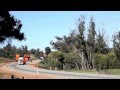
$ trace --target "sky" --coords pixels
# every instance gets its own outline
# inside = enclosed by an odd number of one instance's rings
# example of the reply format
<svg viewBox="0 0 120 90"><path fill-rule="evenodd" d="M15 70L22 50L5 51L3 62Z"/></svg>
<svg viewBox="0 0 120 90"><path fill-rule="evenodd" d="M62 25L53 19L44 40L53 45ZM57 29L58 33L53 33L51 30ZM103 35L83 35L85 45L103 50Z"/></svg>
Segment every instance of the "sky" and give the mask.
<svg viewBox="0 0 120 90"><path fill-rule="evenodd" d="M104 28L105 32L106 36L105 34L106 39L108 39L110 48L112 45L112 43L110 42L112 39L112 35L119 31L120 31L120 12L118 11L11 11L10 13L16 17L14 18L20 19L23 25L21 29L21 32L24 32L26 39L26 41L20 41L14 40L12 41L12 45L17 45L15 46L19 47L22 45L27 45L29 50L32 48L38 49L36 48L38 48L42 51L46 50L45 49L45 47L49 46L51 48L53 47L50 45L50 41L52 40L55 41L55 36L60 36L62 37L64 35L69 35L70 31L76 28L78 18L82 15L85 15L86 19L85 18L86 24L86 29L88 29L89 25L90 17L93 16L96 24L96 29L98 33L98 30Z"/></svg>

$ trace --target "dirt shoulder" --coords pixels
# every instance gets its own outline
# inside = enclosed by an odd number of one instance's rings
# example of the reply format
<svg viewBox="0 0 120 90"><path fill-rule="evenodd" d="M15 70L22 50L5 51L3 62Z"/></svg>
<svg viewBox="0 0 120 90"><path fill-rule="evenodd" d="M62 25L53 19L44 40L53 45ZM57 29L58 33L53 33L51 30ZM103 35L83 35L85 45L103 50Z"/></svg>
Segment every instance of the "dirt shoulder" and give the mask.
<svg viewBox="0 0 120 90"><path fill-rule="evenodd" d="M8 64L12 63L11 62L9 63L1 63L0 66L0 71L1 75L0 73L0 79L11 79L11 75L15 75L16 77L20 78L24 77L24 79L56 79L61 78L55 75L45 74L40 74L34 73L36 74L32 73L24 72L16 70L8 69L10 68L5 68L4 65ZM38 63L38 61L35 61L31 62L29 66L36 68L35 67L34 65L37 63Z"/></svg>

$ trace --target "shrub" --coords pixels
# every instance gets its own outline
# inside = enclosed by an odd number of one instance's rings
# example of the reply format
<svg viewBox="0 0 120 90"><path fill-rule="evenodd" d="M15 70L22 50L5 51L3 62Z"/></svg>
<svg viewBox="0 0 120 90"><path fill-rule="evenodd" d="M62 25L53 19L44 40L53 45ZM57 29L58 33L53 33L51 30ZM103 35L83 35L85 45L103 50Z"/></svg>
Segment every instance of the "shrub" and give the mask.
<svg viewBox="0 0 120 90"><path fill-rule="evenodd" d="M111 52L110 53L104 54L95 54L95 61L94 65L95 63L95 67L99 72L100 70L109 69L120 68L120 63L117 59L115 55Z"/></svg>
<svg viewBox="0 0 120 90"><path fill-rule="evenodd" d="M80 69L81 67L81 60L78 54L76 53L67 53L65 54L64 55L64 63L63 61L64 65L64 69L74 69L75 68Z"/></svg>

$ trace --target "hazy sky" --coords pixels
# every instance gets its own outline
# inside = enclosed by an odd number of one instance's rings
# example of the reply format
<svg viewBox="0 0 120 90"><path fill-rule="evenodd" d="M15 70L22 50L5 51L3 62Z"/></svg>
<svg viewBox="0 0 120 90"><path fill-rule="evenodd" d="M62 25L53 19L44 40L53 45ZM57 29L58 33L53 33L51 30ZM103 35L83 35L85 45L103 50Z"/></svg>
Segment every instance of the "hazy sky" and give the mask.
<svg viewBox="0 0 120 90"><path fill-rule="evenodd" d="M12 41L12 45L17 45L15 46L19 47L22 45L27 45L28 47L28 49L35 48L40 48L40 50L44 50L47 46L53 47L48 43L52 40L55 40L55 36L59 36L68 35L72 29L76 28L77 19L81 16L79 15L85 15L86 17L85 22L86 20L86 28L90 27L89 26L88 24L90 20L90 17L93 16L96 23L96 28L97 32L99 29L105 28L104 29L106 33L106 38L110 41L112 39L112 35L117 32L120 31L120 12L116 11L111 12L105 11L12 11L11 14L15 16L15 18L20 19L22 22L23 26L21 31L24 32L27 39L26 41L22 41L22 42L15 40ZM113 45L109 42L109 45L111 46Z"/></svg>

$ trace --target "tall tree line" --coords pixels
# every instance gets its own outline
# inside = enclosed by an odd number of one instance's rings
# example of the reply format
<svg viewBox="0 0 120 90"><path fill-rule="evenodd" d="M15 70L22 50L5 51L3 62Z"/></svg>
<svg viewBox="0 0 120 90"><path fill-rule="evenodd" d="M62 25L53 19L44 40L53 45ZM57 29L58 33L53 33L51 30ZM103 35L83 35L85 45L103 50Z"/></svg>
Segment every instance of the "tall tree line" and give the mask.
<svg viewBox="0 0 120 90"><path fill-rule="evenodd" d="M109 59L108 58L113 55L117 57L116 61L120 60L120 54L119 56L120 48L120 32L115 35L113 35L113 46L112 51L107 44L107 41L105 39L105 32L104 34L103 30L99 30L98 34L96 31L96 26L93 17L90 18L89 24L89 28L87 29L86 30L85 23L85 18L86 17L82 16L78 19L78 22L77 29L72 31L69 35L69 36L58 37L58 36L55 37L57 41L56 42L52 41L50 43L53 47L55 49L64 53L64 56L65 58L67 54L69 57L71 57L71 62L73 62L71 67L73 67L81 69L95 69L96 67L96 62L98 61L96 57L100 56L98 55L102 55L105 56L106 54L105 60L108 60L105 65L108 65L108 62L111 63ZM65 64L69 62L67 61L66 63L66 58L63 59L64 63L62 64L67 65ZM76 55L76 58L72 58L75 56ZM68 55L74 55L74 56L70 56ZM69 64L70 65L71 65L70 61ZM87 35L86 33L87 30ZM111 53L113 54L108 54ZM104 59L99 59L102 60ZM101 63L100 61L99 64ZM114 47L114 51L113 49ZM110 63L109 65L111 65Z"/></svg>

